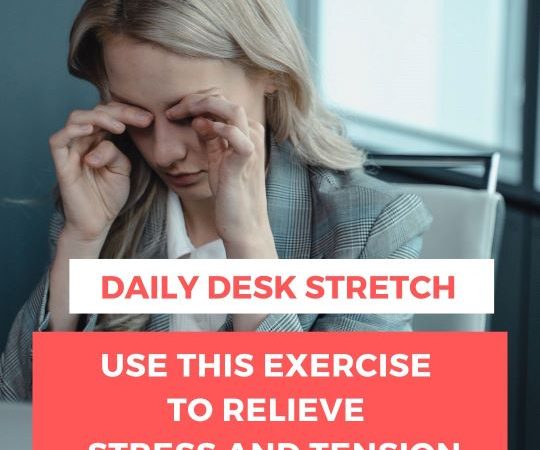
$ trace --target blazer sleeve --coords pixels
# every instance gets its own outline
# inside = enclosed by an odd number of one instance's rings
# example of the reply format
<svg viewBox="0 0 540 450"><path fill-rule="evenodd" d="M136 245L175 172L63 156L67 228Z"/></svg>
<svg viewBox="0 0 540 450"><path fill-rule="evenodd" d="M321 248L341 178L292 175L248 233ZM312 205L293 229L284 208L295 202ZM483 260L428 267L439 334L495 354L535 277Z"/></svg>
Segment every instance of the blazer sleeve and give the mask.
<svg viewBox="0 0 540 450"><path fill-rule="evenodd" d="M409 194L402 194L384 207L373 223L364 251L358 257L376 259L380 258L397 259L418 258L422 248L422 235L430 226L432 219L431 215L423 203L417 196ZM256 331L336 331L340 332L355 331L412 331L412 314L321 314L317 315L303 314L270 314L258 327ZM227 321L229 329L225 326L226 331L232 330L231 321Z"/></svg>
<svg viewBox="0 0 540 450"><path fill-rule="evenodd" d="M412 331L412 314L324 314L318 316L311 331ZM422 240L421 236L416 236L396 249L388 258L394 259L418 258L422 247Z"/></svg>
<svg viewBox="0 0 540 450"><path fill-rule="evenodd" d="M50 265L30 296L16 316L9 333L5 349L0 359L0 400L15 401L30 400L32 396L32 333L48 331L50 316L48 310ZM51 261L54 256L58 238L63 228L64 221L61 213L57 211L52 216L49 227L49 240L51 256ZM98 315L83 316L78 330L85 331L93 331Z"/></svg>
<svg viewBox="0 0 540 450"><path fill-rule="evenodd" d="M422 235L431 226L432 216L418 196L410 194L401 194L385 206L377 217L371 228L366 244L360 258L414 259L419 257L422 249ZM317 316L311 331L412 331L412 314L326 314Z"/></svg>

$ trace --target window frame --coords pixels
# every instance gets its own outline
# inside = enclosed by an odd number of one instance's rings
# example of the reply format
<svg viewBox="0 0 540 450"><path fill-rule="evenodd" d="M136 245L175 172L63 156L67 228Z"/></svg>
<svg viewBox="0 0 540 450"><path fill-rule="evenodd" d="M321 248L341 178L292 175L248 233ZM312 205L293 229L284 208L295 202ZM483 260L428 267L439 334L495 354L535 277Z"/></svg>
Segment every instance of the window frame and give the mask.
<svg viewBox="0 0 540 450"><path fill-rule="evenodd" d="M540 211L540 142L537 146L537 129L540 125L540 113L538 109L539 58L538 41L540 37L538 14L540 9L534 0L507 0L507 9L505 57L503 84L503 131L505 143L514 140L519 146L518 153L503 147L487 146L391 123L339 109L331 108L343 118L349 137L356 146L366 149L373 153L405 153L432 154L435 147L438 154L448 155L496 152L501 153L501 178L505 180L499 182L499 190L506 196L512 197L520 204ZM319 14L321 10L320 0L289 0L295 7L296 17L312 59L313 70L316 86L320 87L318 66L320 61L319 44L320 29ZM470 183L459 174L459 182L472 185L478 184L474 175L469 175Z"/></svg>

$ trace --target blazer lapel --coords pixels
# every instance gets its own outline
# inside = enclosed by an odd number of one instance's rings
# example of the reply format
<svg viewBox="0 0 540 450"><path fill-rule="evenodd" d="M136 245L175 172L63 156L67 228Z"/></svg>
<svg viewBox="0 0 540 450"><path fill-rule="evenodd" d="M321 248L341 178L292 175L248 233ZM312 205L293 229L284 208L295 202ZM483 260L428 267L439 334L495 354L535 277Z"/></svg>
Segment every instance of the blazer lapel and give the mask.
<svg viewBox="0 0 540 450"><path fill-rule="evenodd" d="M151 314L149 321L146 326L146 331L170 331L170 316L167 314Z"/></svg>
<svg viewBox="0 0 540 450"><path fill-rule="evenodd" d="M166 195L158 195L149 213L141 241L138 257L149 259L167 259L167 250L166 217L167 209ZM170 327L170 316L167 314L152 314L146 326L146 331L169 331Z"/></svg>
<svg viewBox="0 0 540 450"><path fill-rule="evenodd" d="M269 219L279 259L309 259L311 254L311 240L312 232L311 228L312 216L311 183L308 170L302 165L294 155L292 144L289 139L278 145L272 133L271 137L269 169L266 181L267 204Z"/></svg>

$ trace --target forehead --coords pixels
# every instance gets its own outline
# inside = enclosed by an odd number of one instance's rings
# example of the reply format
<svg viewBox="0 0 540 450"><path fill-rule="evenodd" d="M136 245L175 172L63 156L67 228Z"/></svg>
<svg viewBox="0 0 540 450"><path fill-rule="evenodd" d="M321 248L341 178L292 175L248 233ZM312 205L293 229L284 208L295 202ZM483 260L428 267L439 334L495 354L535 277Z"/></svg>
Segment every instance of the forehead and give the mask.
<svg viewBox="0 0 540 450"><path fill-rule="evenodd" d="M116 94L144 105L171 101L171 96L180 97L212 87L217 87L227 91L243 79L243 70L238 66L226 61L213 59L193 58L179 55L152 43L142 42L123 36L114 36L107 39L104 44L104 61L110 89Z"/></svg>

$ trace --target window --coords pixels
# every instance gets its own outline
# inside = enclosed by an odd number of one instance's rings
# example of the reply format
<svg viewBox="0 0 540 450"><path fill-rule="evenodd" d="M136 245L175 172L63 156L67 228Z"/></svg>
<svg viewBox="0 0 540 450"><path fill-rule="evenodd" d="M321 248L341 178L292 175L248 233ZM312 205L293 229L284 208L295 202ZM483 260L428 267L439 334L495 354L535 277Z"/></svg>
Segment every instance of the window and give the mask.
<svg viewBox="0 0 540 450"><path fill-rule="evenodd" d="M298 20L298 5L296 0L286 0L286 3L290 10L293 17L297 20Z"/></svg>
<svg viewBox="0 0 540 450"><path fill-rule="evenodd" d="M358 144L374 150L414 153L453 153L498 151L502 154L501 180L519 184L521 177L524 31L526 0L410 0L308 0L292 2L298 15L304 12L307 4L318 13L317 43L311 49L317 62L319 86L325 101L347 119L349 134Z"/></svg>

